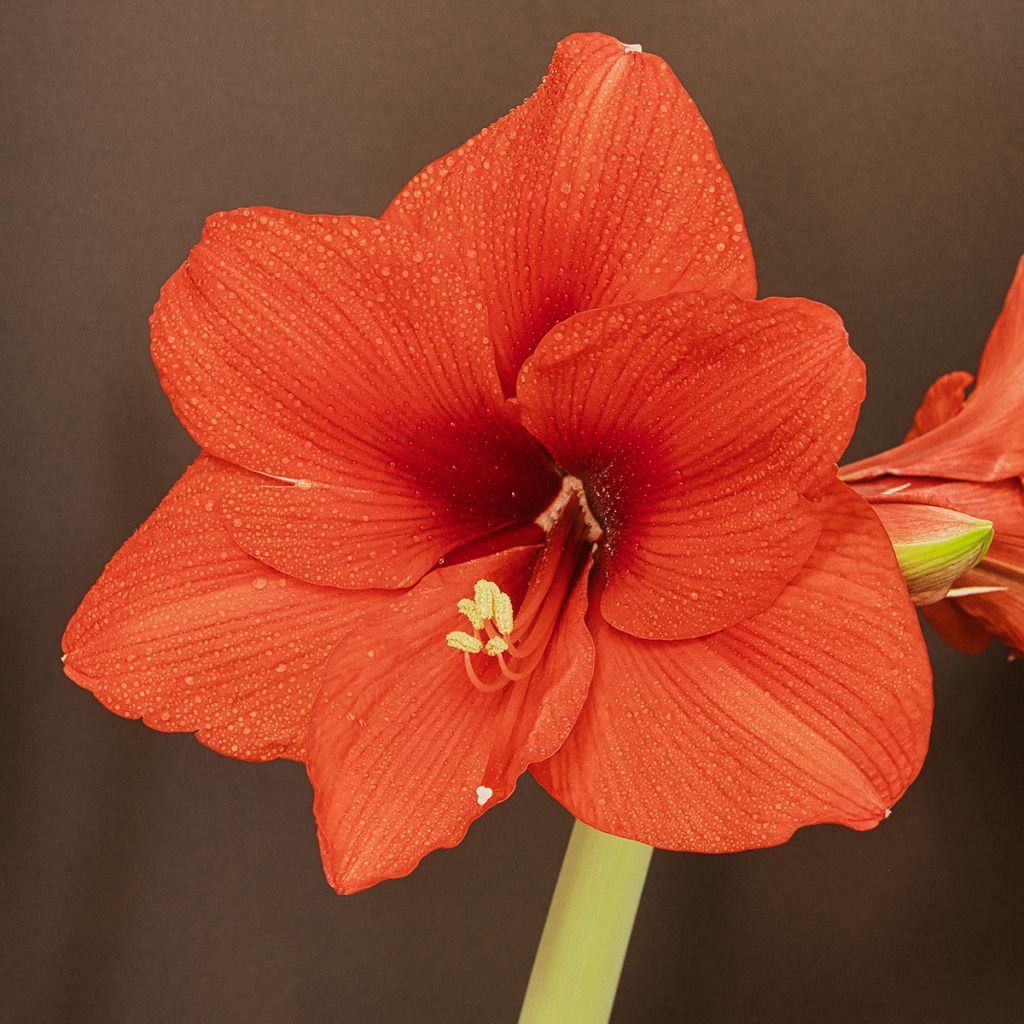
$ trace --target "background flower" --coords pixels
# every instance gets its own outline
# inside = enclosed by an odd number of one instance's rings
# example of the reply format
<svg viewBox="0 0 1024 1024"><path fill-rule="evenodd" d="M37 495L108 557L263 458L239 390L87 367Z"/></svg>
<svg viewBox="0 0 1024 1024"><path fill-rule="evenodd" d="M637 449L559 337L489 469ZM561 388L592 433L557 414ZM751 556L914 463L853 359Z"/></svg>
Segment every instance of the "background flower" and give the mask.
<svg viewBox="0 0 1024 1024"><path fill-rule="evenodd" d="M892 506L940 506L993 522L996 536L979 564L956 580L956 596L923 606L922 612L947 642L969 653L981 653L994 635L1018 652L1024 651L1024 390L1024 258L1019 262L1004 305L983 352L976 382L971 374L960 371L942 375L928 390L903 445L844 467L841 475L877 506L882 514Z"/></svg>

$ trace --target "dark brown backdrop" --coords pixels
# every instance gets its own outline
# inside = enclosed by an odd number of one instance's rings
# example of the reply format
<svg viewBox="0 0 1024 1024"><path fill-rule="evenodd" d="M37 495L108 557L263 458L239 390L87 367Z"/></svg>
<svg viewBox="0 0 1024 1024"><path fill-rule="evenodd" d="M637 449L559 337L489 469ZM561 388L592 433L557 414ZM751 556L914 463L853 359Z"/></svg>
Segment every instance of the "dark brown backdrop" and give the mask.
<svg viewBox="0 0 1024 1024"><path fill-rule="evenodd" d="M382 0L5 2L2 22L6 209L3 225L5 486L8 495L2 592L6 673L3 907L5 975L0 1017L24 1022L512 1022L571 822L528 780L514 800L476 825L460 849L431 856L413 876L349 899L334 896L322 880L303 770L290 762L250 767L111 715L61 676L57 647L62 626L108 557L157 502L195 450L164 401L147 352L147 317L159 286L188 251L207 212L259 202L308 211L377 213L412 172L500 115L533 89L559 36L597 27L665 56L702 107L736 183L757 254L763 293L805 294L836 306L869 367L871 389L853 451L859 456L899 438L925 385L940 371L974 367L1024 241L1022 122L1024 6L1007 2L685 2L390 3ZM656 854L617 1006L616 1021L1010 1024L1021 1008L1023 670L997 651L973 660L934 645L938 705L931 753L922 776L885 826L865 835L827 827L803 832L784 848L724 857Z"/></svg>

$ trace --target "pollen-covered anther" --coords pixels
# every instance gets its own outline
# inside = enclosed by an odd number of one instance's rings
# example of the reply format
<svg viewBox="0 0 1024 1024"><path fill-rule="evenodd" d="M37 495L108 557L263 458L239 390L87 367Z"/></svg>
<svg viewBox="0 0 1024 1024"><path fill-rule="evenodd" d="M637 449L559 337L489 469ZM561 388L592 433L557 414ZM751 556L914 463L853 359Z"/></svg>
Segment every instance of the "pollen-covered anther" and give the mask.
<svg viewBox="0 0 1024 1024"><path fill-rule="evenodd" d="M483 692L493 692L527 676L515 670L521 666L516 643L513 639L514 615L511 597L492 581L481 579L474 585L474 599L463 598L457 602L457 610L470 621L473 635L462 631L449 632L446 637L448 645L464 653L466 673L473 685ZM484 682L477 674L473 667L470 656L481 652L498 659L501 677L493 682ZM505 655L512 659L512 665L506 661Z"/></svg>
<svg viewBox="0 0 1024 1024"><path fill-rule="evenodd" d="M462 651L465 671L470 683L482 693L496 693L511 684L517 685L520 698L526 683L541 664L549 642L554 634L569 592L600 534L600 529L586 510L584 491L578 481L570 480L553 504L558 506L545 522L537 521L549 536L544 551L533 567L522 603L515 614L510 596L491 580L479 579L475 582L473 600L463 599L457 603L458 611L470 620L474 640L481 646L468 646L469 633L449 634L449 644ZM472 655L481 651L497 661L488 663L483 679L477 671Z"/></svg>
<svg viewBox="0 0 1024 1024"><path fill-rule="evenodd" d="M476 603L471 599L465 598L458 601L457 610L469 620L474 629L481 630L485 628L485 619L480 615Z"/></svg>
<svg viewBox="0 0 1024 1024"><path fill-rule="evenodd" d="M499 587L491 581L482 579L477 581L474 588L474 601L477 612L484 621L494 617L495 603L503 594Z"/></svg>
<svg viewBox="0 0 1024 1024"><path fill-rule="evenodd" d="M462 631L453 631L446 634L446 639L448 646L468 654L476 654L483 650L484 645L480 639Z"/></svg>
<svg viewBox="0 0 1024 1024"><path fill-rule="evenodd" d="M513 632L514 622L513 609L511 599L506 593L499 591L494 601L493 619L498 630L502 635L507 637Z"/></svg>

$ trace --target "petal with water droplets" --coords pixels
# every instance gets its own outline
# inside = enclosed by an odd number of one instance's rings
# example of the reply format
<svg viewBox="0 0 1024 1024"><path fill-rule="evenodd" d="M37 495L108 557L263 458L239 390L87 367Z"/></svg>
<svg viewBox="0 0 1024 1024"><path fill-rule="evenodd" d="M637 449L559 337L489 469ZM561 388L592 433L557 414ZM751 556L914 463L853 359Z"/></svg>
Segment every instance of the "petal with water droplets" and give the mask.
<svg viewBox="0 0 1024 1024"><path fill-rule="evenodd" d="M275 566L313 582L354 588L409 586L450 549L511 523L531 520L557 486L538 447L519 426L500 393L481 300L450 261L431 244L399 226L365 218L313 216L266 209L248 209L211 216L199 244L163 290L152 319L154 359L179 418L209 452L275 480L251 481L236 499L239 541Z"/></svg>
<svg viewBox="0 0 1024 1024"><path fill-rule="evenodd" d="M749 299L757 294L753 261L738 202L707 125L667 64L655 55L630 49L611 37L594 33L569 36L558 45L546 78L531 98L459 149L427 167L402 190L384 215L448 246L484 285L503 384L511 394L519 367L549 327L577 311L678 290L727 289Z"/></svg>
<svg viewBox="0 0 1024 1024"><path fill-rule="evenodd" d="M849 348L839 316L826 307L801 299L740 300L731 295L698 293L630 303L580 314L551 331L522 369L517 390L525 424L545 445L562 468L586 481L590 503L609 534L599 559L606 581L600 609L611 624L642 638L673 639L710 634L767 608L807 559L818 536L820 514L813 502L835 477L835 460L848 442L864 392L863 366Z"/></svg>
<svg viewBox="0 0 1024 1024"><path fill-rule="evenodd" d="M372 596L307 585L279 574L241 551L227 533L219 501L246 472L202 454L133 537L118 551L67 627L63 642L66 672L112 710L163 731L193 731L203 743L222 753L248 760L302 757L308 716L319 685L319 673L348 617Z"/></svg>
<svg viewBox="0 0 1024 1024"><path fill-rule="evenodd" d="M433 572L408 592L389 596L385 604L351 626L328 665L310 724L308 770L316 792L314 807L327 878L339 892L356 892L384 879L407 875L431 850L457 845L475 819L510 796L520 775L532 763L546 759L561 745L576 719L586 695L593 664L592 642L583 621L587 604L586 573L575 584L541 663L529 680L486 694L472 687L464 668L464 655L446 646L444 635L461 621L455 608L481 578L493 580L520 605L539 547L513 549ZM480 675L488 684L498 675L494 660L478 655ZM364 653L372 645L376 655L371 659Z"/></svg>
<svg viewBox="0 0 1024 1024"><path fill-rule="evenodd" d="M866 505L840 484L823 499L826 522L813 556L770 609L733 628L694 641L646 642L617 631L592 611L588 617L597 655L595 674L584 712L566 743L552 759L532 769L540 782L578 818L601 830L660 847L705 852L724 852L781 844L799 827L827 821L867 830L883 819L917 774L927 749L931 712L931 675L925 647L885 534Z"/></svg>

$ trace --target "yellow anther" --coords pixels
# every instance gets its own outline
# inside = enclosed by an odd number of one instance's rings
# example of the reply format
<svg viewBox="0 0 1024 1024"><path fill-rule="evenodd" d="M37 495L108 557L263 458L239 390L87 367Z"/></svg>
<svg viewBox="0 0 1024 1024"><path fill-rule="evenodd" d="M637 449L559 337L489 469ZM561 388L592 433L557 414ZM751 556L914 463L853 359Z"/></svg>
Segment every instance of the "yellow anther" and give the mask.
<svg viewBox="0 0 1024 1024"><path fill-rule="evenodd" d="M455 649L462 651L468 654L475 654L480 652L483 648L482 642L477 638L461 631L448 632L446 636L447 645Z"/></svg>
<svg viewBox="0 0 1024 1024"><path fill-rule="evenodd" d="M449 632L446 637L448 645L467 654L476 654L482 652L494 657L509 651L511 646L504 638L509 637L513 630L513 609L510 597L492 581L481 579L476 582L474 589L474 599L465 598L458 601L457 610L468 619L474 630L474 635L461 631ZM485 630L493 635L495 628L501 635L482 640L479 634Z"/></svg>
<svg viewBox="0 0 1024 1024"><path fill-rule="evenodd" d="M480 630L484 629L485 620L480 614L474 601L465 597L458 602L457 608L460 613L467 617L474 628Z"/></svg>
<svg viewBox="0 0 1024 1024"><path fill-rule="evenodd" d="M496 599L495 598L493 617L499 632L504 636L509 636L513 630L513 611L511 599L506 593L500 591Z"/></svg>
<svg viewBox="0 0 1024 1024"><path fill-rule="evenodd" d="M481 579L475 584L474 593L474 601L479 615L485 620L492 618L494 611L494 605L496 600L502 592L494 582Z"/></svg>

